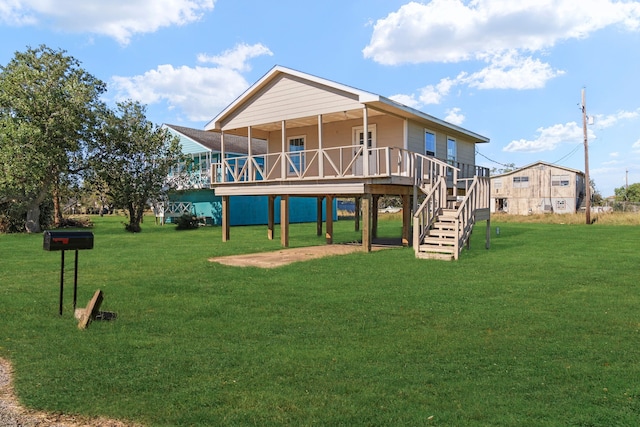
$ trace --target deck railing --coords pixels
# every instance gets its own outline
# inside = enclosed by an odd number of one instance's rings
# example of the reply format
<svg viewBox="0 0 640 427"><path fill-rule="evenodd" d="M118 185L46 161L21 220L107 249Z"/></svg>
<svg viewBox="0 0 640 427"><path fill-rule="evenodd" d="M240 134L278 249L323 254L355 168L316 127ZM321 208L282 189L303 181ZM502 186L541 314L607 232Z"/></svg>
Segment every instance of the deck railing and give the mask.
<svg viewBox="0 0 640 427"><path fill-rule="evenodd" d="M402 148L390 147L371 148L365 151L362 146L345 146L290 152L282 152L260 155L226 158L220 163L211 164L211 184L228 183L246 183L291 180L392 177L392 176L409 178L412 184L422 186L427 185L441 176L445 176L450 184L457 183L460 177L473 176L479 172L477 166L460 164L452 165L438 159L413 152Z"/></svg>

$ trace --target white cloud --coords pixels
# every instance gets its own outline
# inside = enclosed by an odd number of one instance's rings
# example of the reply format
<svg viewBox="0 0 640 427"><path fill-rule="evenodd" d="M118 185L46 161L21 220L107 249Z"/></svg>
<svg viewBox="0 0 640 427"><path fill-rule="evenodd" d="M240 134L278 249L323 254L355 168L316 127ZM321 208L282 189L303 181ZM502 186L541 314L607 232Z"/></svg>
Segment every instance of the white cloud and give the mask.
<svg viewBox="0 0 640 427"><path fill-rule="evenodd" d="M566 73L535 57L565 40L586 38L593 32L615 24L631 31L640 30L640 3L609 0L526 0L513 1L503 0L433 0L427 3L409 2L387 16L375 22L369 44L362 50L364 57L385 65L395 65L411 63L482 61L488 65L476 72L462 73L453 79L447 79L452 85L464 85L479 89L514 89L518 90L543 88L548 81ZM440 103L449 92L436 85L422 87L417 97L423 105Z"/></svg>
<svg viewBox="0 0 640 427"><path fill-rule="evenodd" d="M599 128L606 128L614 126L618 122L622 120L628 120L636 118L640 115L640 108L634 111L620 111L614 114L605 115L601 114L594 115L595 125Z"/></svg>
<svg viewBox="0 0 640 427"><path fill-rule="evenodd" d="M636 141L632 146L633 149L636 150L640 150L640 139Z"/></svg>
<svg viewBox="0 0 640 427"><path fill-rule="evenodd" d="M215 56L216 60L211 61L209 57L202 55L198 58L222 65L214 67L197 66L193 68L187 66L175 67L168 64L160 66L141 75L129 77L113 76L110 88L114 88L118 100L133 99L145 104L152 104L165 101L170 109L179 108L186 114L191 121L203 121L211 119L216 113L229 104L250 86L241 73L250 68L246 61L258 55L272 55L270 50L259 44L251 46L241 44L219 56Z"/></svg>
<svg viewBox="0 0 640 427"><path fill-rule="evenodd" d="M414 95L397 94L397 95L390 96L389 98L401 104L414 108L418 108L420 104L419 101L416 100Z"/></svg>
<svg viewBox="0 0 640 427"><path fill-rule="evenodd" d="M201 54L197 57L199 62L216 64L224 68L240 71L248 71L248 67L247 60L256 57L264 55L272 56L272 52L265 46L261 44L250 45L244 44L240 44L230 50L225 51L221 55L211 56L205 54Z"/></svg>
<svg viewBox="0 0 640 427"><path fill-rule="evenodd" d="M125 46L134 34L156 32L159 28L177 25L182 25L199 20L204 13L213 9L215 0L112 0L108 1L90 0L0 0L0 20L13 25L29 25L48 26L63 31L101 34L113 38Z"/></svg>
<svg viewBox="0 0 640 427"><path fill-rule="evenodd" d="M465 118L465 116L461 113L461 109L457 107L453 107L455 108L448 109L446 112L447 114L444 120L455 125L460 125L464 122Z"/></svg>
<svg viewBox="0 0 640 427"><path fill-rule="evenodd" d="M582 126L573 121L565 124L557 124L550 127L537 129L538 136L532 140L521 139L513 141L503 148L503 151L510 152L522 152L533 153L554 150L558 145L567 143L570 144L576 144L582 142L584 137ZM588 138L591 140L595 139L595 135L589 130Z"/></svg>
<svg viewBox="0 0 640 427"><path fill-rule="evenodd" d="M548 80L565 73L561 70L555 70L549 65L531 57L522 57L514 50L510 50L500 54L489 57L485 60L490 63L486 68L466 76L459 77L460 81L479 89L516 89L518 90L543 88Z"/></svg>
<svg viewBox="0 0 640 427"><path fill-rule="evenodd" d="M608 155L611 155L609 156L615 158L619 157L620 153L619 155L619 152L612 152Z"/></svg>
<svg viewBox="0 0 640 427"><path fill-rule="evenodd" d="M443 62L458 62L515 49L532 52L552 47L559 41L586 37L591 33L611 25L620 25L630 30L638 30L640 26L640 4L636 2L619 2L611 0L533 0L508 1L500 0L476 0L464 3L460 0L434 0L425 4L414 2L406 4L375 23L369 44L363 50L364 56L382 64L393 65L404 63Z"/></svg>

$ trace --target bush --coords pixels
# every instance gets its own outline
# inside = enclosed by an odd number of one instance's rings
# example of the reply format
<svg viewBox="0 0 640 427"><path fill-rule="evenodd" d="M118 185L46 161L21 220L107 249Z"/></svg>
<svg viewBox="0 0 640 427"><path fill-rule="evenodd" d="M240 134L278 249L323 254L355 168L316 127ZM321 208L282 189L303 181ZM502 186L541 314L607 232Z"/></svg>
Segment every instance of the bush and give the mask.
<svg viewBox="0 0 640 427"><path fill-rule="evenodd" d="M199 227L198 222L196 217L192 215L186 214L184 214L177 219L177 224L176 229L179 230L195 229Z"/></svg>

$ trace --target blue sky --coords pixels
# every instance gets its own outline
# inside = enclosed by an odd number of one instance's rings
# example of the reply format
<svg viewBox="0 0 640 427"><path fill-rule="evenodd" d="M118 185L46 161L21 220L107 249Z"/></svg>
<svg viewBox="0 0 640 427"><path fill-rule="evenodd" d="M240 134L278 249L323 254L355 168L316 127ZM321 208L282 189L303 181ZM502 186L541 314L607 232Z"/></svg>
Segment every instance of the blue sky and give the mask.
<svg viewBox="0 0 640 427"><path fill-rule="evenodd" d="M197 0L0 0L0 64L6 65L18 51L44 44L74 56L85 70L108 83L107 102L132 98L148 105L148 118L157 124L168 123L202 129L206 123L276 64L285 66L388 97L491 138L491 143L479 145L478 163L491 168L513 163L519 167L541 160L584 171L581 90L586 90L586 109L594 124L588 126L590 173L602 195L612 195L614 188L640 181L640 1L587 0L436 0L429 2L386 0L313 1Z"/></svg>

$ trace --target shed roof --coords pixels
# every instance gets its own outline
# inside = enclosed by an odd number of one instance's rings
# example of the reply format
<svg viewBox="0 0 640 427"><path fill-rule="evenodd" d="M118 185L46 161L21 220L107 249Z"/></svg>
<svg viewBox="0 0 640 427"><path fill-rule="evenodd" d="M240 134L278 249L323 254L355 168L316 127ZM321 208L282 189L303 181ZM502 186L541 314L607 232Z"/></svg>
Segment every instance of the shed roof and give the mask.
<svg viewBox="0 0 640 427"><path fill-rule="evenodd" d="M489 138L432 116L425 113L392 100L383 96L332 81L285 67L276 65L221 112L205 125L205 131L222 130L222 124L226 118L233 114L247 101L257 94L272 81L284 74L290 75L318 86L324 86L331 89L344 92L354 96L360 104L366 105L378 110L404 118L431 122L463 134L470 138L475 142L489 142Z"/></svg>
<svg viewBox="0 0 640 427"><path fill-rule="evenodd" d="M581 175L585 175L582 171L555 164L550 163L543 161L539 161L532 163L522 167L515 169L514 170L497 175L491 176L491 178L494 178L506 176L520 172L526 169L529 169L536 166L545 166L560 169L566 170L566 171Z"/></svg>
<svg viewBox="0 0 640 427"><path fill-rule="evenodd" d="M165 124L166 127L170 128L195 142L212 151L221 152L221 131L207 131L191 128L170 124ZM224 134L225 144L225 151L229 153L240 154L247 154L247 137L230 134ZM266 141L258 138L252 138L252 154L260 155L267 153L267 148Z"/></svg>

